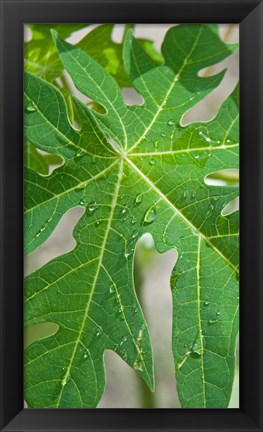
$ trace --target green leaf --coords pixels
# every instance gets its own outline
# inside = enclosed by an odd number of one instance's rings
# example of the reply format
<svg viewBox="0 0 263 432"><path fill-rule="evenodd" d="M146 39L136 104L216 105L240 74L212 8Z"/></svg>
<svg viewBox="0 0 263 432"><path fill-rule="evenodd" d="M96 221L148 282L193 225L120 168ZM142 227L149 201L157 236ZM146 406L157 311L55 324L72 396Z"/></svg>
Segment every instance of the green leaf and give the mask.
<svg viewBox="0 0 263 432"><path fill-rule="evenodd" d="M29 24L29 27L32 33L32 39L25 43L24 54L25 66L25 71L33 73L51 82L56 78L60 77L62 73L63 67L53 43L50 33L50 24ZM63 37L67 38L74 32L87 26L88 24L59 24L51 26Z"/></svg>
<svg viewBox="0 0 263 432"><path fill-rule="evenodd" d="M130 80L124 67L122 55L123 49L123 43L117 43L112 40L112 33L114 26L107 24L98 27L94 30L86 35L77 45L80 48L86 53L90 55L98 63L105 68L105 70L113 76L121 87L131 87L132 85ZM144 39L140 39L139 42L147 51L151 57L155 59L159 62L162 62L162 56L155 49L152 41Z"/></svg>
<svg viewBox="0 0 263 432"><path fill-rule="evenodd" d="M26 167L38 172L40 174L47 175L49 171L49 165L47 159L37 151L37 149L29 143L27 141L24 146L24 161L25 167Z"/></svg>
<svg viewBox="0 0 263 432"><path fill-rule="evenodd" d="M172 345L178 391L182 407L220 408L228 406L233 382L236 338L238 329L238 212L225 216L221 214L224 206L238 195L237 187L208 186L204 183L207 175L220 170L238 168L238 88L229 96L214 119L205 123L193 123L185 127L180 124L183 114L218 86L225 72L206 78L199 78L198 70L223 60L237 47L222 43L215 25L180 25L169 30L162 45L163 65L156 65L132 36L132 32L127 32L123 52L125 67L136 89L145 100L142 106L125 106L118 83L95 60L76 47L69 45L54 32L53 36L62 62L80 91L104 107L105 115L91 110L75 99L81 130L74 129L68 119L65 101L57 88L27 73L25 81L25 135L37 148L62 156L65 164L45 178L30 170L26 171L25 249L29 253L47 239L64 213L72 207L81 206L86 210L74 229L75 249L56 258L26 278L25 325L53 322L59 325L58 333L28 347L25 353L25 397L31 407L95 407L101 398L105 384L103 357L105 349L114 350L154 389L152 350L147 326L135 293L133 281L133 258L136 242L143 233L150 232L153 236L157 250L163 252L173 248L177 249L179 256L171 277L173 304L173 328Z"/></svg>

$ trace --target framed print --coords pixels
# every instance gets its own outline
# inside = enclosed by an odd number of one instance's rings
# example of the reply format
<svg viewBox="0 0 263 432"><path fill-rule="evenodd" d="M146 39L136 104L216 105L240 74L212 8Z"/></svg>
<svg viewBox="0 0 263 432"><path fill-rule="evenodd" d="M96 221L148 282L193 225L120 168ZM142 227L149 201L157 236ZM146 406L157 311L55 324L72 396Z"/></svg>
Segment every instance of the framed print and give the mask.
<svg viewBox="0 0 263 432"><path fill-rule="evenodd" d="M257 1L161 2L43 1L2 1L2 179L2 243L1 266L2 273L1 430L163 430L262 430L262 361L261 229L262 45L262 3ZM239 167L241 175L241 209L239 218Z"/></svg>

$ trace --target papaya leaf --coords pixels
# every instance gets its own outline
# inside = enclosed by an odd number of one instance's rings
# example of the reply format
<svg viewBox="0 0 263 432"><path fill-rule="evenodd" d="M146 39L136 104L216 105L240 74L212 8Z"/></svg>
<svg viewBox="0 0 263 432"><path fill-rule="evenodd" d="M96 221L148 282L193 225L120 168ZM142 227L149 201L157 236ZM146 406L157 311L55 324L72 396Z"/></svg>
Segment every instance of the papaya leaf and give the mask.
<svg viewBox="0 0 263 432"><path fill-rule="evenodd" d="M98 27L84 37L77 45L80 48L94 59L112 75L121 87L131 87L132 85L124 66L122 54L123 50L123 43L117 43L112 40L113 25L106 24ZM162 55L155 49L152 41L145 39L138 39L139 44L144 48L153 59L160 63L162 62Z"/></svg>
<svg viewBox="0 0 263 432"><path fill-rule="evenodd" d="M68 408L95 407L101 398L105 384L103 354L106 349L112 349L143 378L150 388L154 390L153 357L148 328L134 290L133 275L133 259L136 242L146 232L152 233L157 251L162 252L175 248L178 252L178 259L170 277L173 302L173 324L172 345L178 391L182 408L223 408L228 406L233 382L236 339L238 328L238 212L223 216L222 209L239 194L237 187L210 186L205 183L206 176L222 169L238 169L238 88L225 100L214 120L181 126L181 117L220 84L225 72L205 78L198 77L199 70L221 61L232 53L237 47L221 42L216 25L181 25L168 30L162 45L163 65L156 64L133 37L131 31L127 32L123 49L124 64L131 81L144 100L143 105L126 106L120 88L114 78L89 55L65 42L53 31L53 37L61 60L79 91L104 107L105 114L92 111L75 98L80 126L77 130L69 122L65 101L59 90L45 81L30 74L25 76L25 136L37 148L62 156L64 164L47 177L26 168L25 227L25 249L28 254L49 237L64 213L72 207L81 206L86 210L72 232L77 243L73 250L52 260L25 279L25 325L53 322L59 325L57 333L31 345L25 350L25 397L30 407L51 407Z"/></svg>
<svg viewBox="0 0 263 432"><path fill-rule="evenodd" d="M37 149L28 142L26 142L24 146L24 163L25 167L29 168L43 175L47 175L49 171L49 165L47 159L37 151Z"/></svg>
<svg viewBox="0 0 263 432"><path fill-rule="evenodd" d="M24 54L24 58L25 62L24 66L26 71L33 73L51 82L62 75L63 66L62 65L57 52L54 46L50 32L50 24L28 24L32 34L32 39L25 43ZM64 38L67 38L74 32L86 27L88 24L59 24L51 26Z"/></svg>

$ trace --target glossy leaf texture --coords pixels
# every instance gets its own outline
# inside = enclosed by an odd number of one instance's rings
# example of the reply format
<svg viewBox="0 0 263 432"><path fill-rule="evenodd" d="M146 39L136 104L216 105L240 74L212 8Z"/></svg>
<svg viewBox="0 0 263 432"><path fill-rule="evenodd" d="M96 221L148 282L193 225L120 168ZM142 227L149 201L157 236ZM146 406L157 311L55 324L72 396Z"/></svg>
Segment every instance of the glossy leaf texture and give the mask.
<svg viewBox="0 0 263 432"><path fill-rule="evenodd" d="M175 248L179 256L170 278L173 301L173 324L172 345L178 391L182 408L222 408L228 406L234 375L236 337L238 329L238 212L222 216L222 209L239 194L237 187L210 186L205 183L206 176L222 169L238 169L238 88L228 97L213 120L181 126L181 116L218 86L225 72L206 78L198 77L199 70L221 61L232 53L237 47L221 42L216 25L181 25L168 30L162 45L163 65L156 64L133 37L131 31L127 32L123 49L124 66L131 81L144 100L143 105L126 106L121 90L114 78L89 55L64 41L53 31L53 36L61 61L80 92L104 107L104 114L90 110L78 100L74 101L81 127L77 130L70 124L63 95L55 87L39 78L26 73L25 88L25 136L36 148L63 156L64 164L47 177L28 169L25 178L26 185L25 212L26 253L31 252L48 238L65 212L74 206L81 206L86 210L74 229L75 249L54 259L25 279L25 324L29 325L44 322L55 322L60 326L57 333L28 347L25 353L25 397L31 407L95 407L101 398L105 384L103 354L106 349L113 350L147 382L150 388L154 389L153 357L148 328L134 290L133 275L133 257L136 243L143 233L150 232L153 236L157 250L162 252Z"/></svg>

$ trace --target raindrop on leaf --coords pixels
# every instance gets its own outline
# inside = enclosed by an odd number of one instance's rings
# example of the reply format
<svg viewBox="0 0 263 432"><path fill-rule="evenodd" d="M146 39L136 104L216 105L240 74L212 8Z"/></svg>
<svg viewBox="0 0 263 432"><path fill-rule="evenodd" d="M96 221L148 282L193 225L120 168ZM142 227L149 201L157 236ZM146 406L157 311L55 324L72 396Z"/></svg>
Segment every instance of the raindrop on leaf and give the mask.
<svg viewBox="0 0 263 432"><path fill-rule="evenodd" d="M154 222L157 216L156 214L156 210L155 205L151 206L146 212L143 220L143 224L150 224Z"/></svg>

